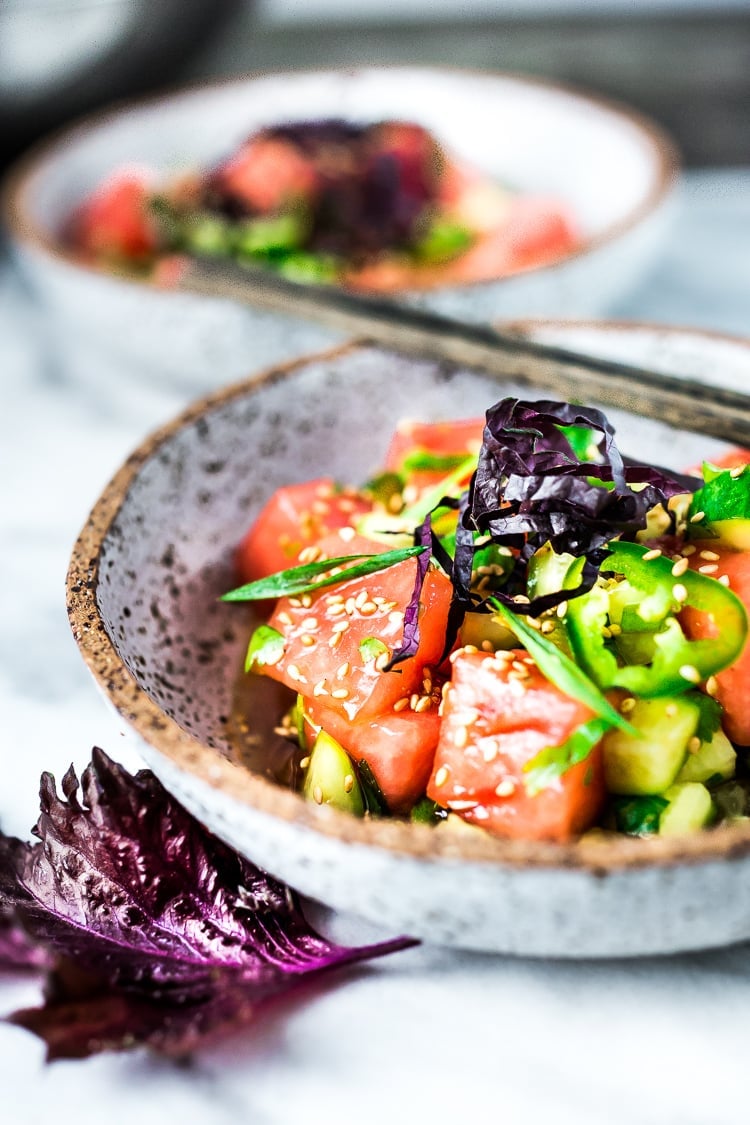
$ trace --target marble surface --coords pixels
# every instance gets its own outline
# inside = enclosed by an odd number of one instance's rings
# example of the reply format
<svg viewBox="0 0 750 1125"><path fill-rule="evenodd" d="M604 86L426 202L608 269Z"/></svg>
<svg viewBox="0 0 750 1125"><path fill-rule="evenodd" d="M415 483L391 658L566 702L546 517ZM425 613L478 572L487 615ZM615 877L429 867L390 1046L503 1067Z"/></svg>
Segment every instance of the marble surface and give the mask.
<svg viewBox="0 0 750 1125"><path fill-rule="evenodd" d="M418 1114L434 1122L501 1119L513 1125L624 1123L642 1125L734 1125L747 1120L745 1045L750 1014L750 947L639 962L567 963L457 954L426 946L396 955L285 1002L252 1028L178 1066L141 1052L44 1067L42 1046L24 1031L0 1023L0 1119L4 1125L26 1125L52 1118L81 1125L164 1122L180 1116L185 1125L246 1121L261 1125L402 1122ZM82 664L66 624L63 585L70 546L102 485L141 437L184 405L186 393L109 368L97 358L68 347L62 364L55 332L1 258L0 270L0 668L0 822L4 830L25 836L36 815L38 774L49 768L59 777L71 760L83 767L94 742L133 767ZM750 169L689 174L682 195L682 207L663 257L635 292L610 311L613 317L679 323L750 335ZM36 1001L39 987L26 979L0 978L0 1014ZM364 938L363 926L352 919L325 917L322 923L339 937Z"/></svg>

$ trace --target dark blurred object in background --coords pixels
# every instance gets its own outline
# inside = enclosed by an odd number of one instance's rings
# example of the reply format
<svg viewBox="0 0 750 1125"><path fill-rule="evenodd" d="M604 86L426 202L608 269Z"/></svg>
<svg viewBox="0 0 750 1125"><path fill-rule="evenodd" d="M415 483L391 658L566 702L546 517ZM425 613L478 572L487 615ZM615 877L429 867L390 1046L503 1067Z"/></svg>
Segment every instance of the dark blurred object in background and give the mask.
<svg viewBox="0 0 750 1125"><path fill-rule="evenodd" d="M0 0L0 152L5 163L38 137L78 115L122 97L141 94L178 79L185 62L198 48L203 48L241 6L247 11L247 0Z"/></svg>

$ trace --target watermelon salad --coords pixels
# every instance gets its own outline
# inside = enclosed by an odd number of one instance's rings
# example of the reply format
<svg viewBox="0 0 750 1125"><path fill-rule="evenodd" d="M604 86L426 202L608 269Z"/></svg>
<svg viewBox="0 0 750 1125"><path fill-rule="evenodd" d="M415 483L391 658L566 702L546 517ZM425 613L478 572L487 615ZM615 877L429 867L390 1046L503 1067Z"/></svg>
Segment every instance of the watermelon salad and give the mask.
<svg viewBox="0 0 750 1125"><path fill-rule="evenodd" d="M497 278L557 260L579 245L576 220L562 199L513 192L450 156L427 129L410 122L383 121L367 125L331 119L275 125L256 132L214 167L162 181L153 170L130 167L115 170L70 216L63 233L65 242L81 260L113 270L139 272L166 284L178 274L182 262L196 256L228 258L241 264L268 267L298 282L343 284L351 289L383 292Z"/></svg>
<svg viewBox="0 0 750 1125"><path fill-rule="evenodd" d="M284 685L277 725L289 749L289 783L318 805L330 805L358 816L393 816L500 837L565 842L592 831L640 836L688 833L750 816L750 647L746 644L750 578L750 459L742 450L683 475L623 459L608 419L596 409L507 398L490 407L484 419L399 424L379 472L360 486L321 478L282 487L271 497L236 549L239 586L224 596L227 601L252 601L268 612L250 638L243 676Z"/></svg>

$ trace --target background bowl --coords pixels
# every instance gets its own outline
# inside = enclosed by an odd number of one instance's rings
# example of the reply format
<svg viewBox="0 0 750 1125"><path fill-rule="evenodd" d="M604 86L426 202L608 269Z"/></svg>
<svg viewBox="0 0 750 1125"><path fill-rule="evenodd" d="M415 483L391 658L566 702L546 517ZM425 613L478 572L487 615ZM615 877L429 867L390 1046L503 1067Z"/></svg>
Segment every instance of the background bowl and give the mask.
<svg viewBox="0 0 750 1125"><path fill-rule="evenodd" d="M557 263L498 281L400 293L397 300L467 320L482 321L504 316L597 314L633 283L658 249L678 166L673 147L657 127L632 112L565 88L515 76L434 69L376 68L267 75L203 87L125 107L82 123L45 145L20 164L7 185L5 214L17 260L48 306L78 331L71 335L101 343L161 376L206 388L246 372L250 355L256 363L275 362L334 340L332 334L313 324L204 297L159 291L145 283L108 275L77 263L59 243L60 226L78 202L113 169L127 163L146 164L165 174L214 162L259 126L279 121L332 115L367 121L396 116L418 121L434 131L450 150L515 189L558 196L568 201L582 228L583 247Z"/></svg>
<svg viewBox="0 0 750 1125"><path fill-rule="evenodd" d="M661 953L723 944L750 936L750 830L724 827L683 839L585 841L565 846L493 839L383 820L360 820L309 802L239 765L228 729L233 689L248 637L247 608L216 601L233 583L232 550L266 498L280 484L324 474L355 482L367 478L383 457L390 432L399 417L442 418L477 414L513 387L474 372L393 355L365 344L303 360L207 398L143 443L104 490L74 550L68 578L69 613L79 649L128 736L166 785L210 828L256 862L312 897L401 931L448 945L521 954L578 957ZM536 325L526 329L544 339L671 370L712 371L728 385L745 386L750 375L750 342L658 327ZM669 430L661 424L611 411L625 452L679 467L720 450L719 442Z"/></svg>

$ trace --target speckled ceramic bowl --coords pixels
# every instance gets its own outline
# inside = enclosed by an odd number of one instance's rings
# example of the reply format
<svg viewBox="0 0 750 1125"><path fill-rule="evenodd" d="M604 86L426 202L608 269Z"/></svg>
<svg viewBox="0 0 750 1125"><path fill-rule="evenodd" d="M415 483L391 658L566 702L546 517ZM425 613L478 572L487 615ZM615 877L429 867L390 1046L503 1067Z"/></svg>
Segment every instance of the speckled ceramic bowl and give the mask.
<svg viewBox="0 0 750 1125"><path fill-rule="evenodd" d="M657 127L634 113L578 92L517 76L434 69L374 68L266 75L196 89L124 107L78 125L38 149L17 168L6 187L5 217L15 254L33 285L57 314L82 337L138 363L137 370L203 390L245 374L250 364L277 362L333 342L331 334L310 323L209 298L157 290L147 284L105 274L77 263L60 245L59 232L68 213L113 169L128 163L142 164L166 173L215 162L257 127L277 121L334 115L367 122L394 115L424 123L457 155L519 191L556 195L567 201L581 224L582 248L555 264L496 281L399 293L397 301L468 320L483 321L501 316L598 315L637 279L657 251L668 217L678 162L671 144Z"/></svg>
<svg viewBox="0 0 750 1125"><path fill-rule="evenodd" d="M392 426L403 415L437 419L477 414L512 388L472 372L388 354L372 346L353 346L278 369L205 399L142 444L105 489L75 547L68 577L69 612L81 653L125 730L165 784L209 827L249 857L310 896L415 936L456 946L521 954L573 957L659 953L717 945L750 937L750 830L722 828L681 840L598 840L565 846L507 841L384 820L363 820L311 803L237 764L228 726L233 687L249 634L245 608L216 601L233 584L232 549L272 490L285 483L325 474L344 480L363 480L381 462ZM540 338L674 371L707 372L728 385L745 386L750 378L750 343L663 327L527 325ZM611 411L624 451L677 467L717 453L719 443Z"/></svg>

